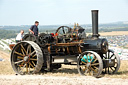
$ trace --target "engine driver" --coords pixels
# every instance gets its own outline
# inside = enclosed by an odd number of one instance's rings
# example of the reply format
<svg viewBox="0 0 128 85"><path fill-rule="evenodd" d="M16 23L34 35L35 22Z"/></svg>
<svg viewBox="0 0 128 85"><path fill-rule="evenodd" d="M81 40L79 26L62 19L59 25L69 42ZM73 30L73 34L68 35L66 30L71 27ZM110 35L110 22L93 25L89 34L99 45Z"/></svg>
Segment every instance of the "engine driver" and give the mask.
<svg viewBox="0 0 128 85"><path fill-rule="evenodd" d="M33 35L38 36L39 32L38 34L38 28L39 22L37 21L35 21L35 25L32 25L30 29L29 30Z"/></svg>

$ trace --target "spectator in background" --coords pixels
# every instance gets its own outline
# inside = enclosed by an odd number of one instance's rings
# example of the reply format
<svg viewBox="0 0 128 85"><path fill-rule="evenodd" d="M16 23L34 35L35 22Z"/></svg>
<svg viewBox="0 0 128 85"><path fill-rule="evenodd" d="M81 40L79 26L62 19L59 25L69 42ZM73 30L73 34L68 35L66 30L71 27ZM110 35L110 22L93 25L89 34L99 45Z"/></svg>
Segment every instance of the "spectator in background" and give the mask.
<svg viewBox="0 0 128 85"><path fill-rule="evenodd" d="M20 42L20 40L21 42L23 37L24 31L24 30L19 31L21 32L16 36L16 43Z"/></svg>
<svg viewBox="0 0 128 85"><path fill-rule="evenodd" d="M29 30L33 35L38 36L38 28L39 22L37 21L35 21L35 25L32 25L30 29Z"/></svg>

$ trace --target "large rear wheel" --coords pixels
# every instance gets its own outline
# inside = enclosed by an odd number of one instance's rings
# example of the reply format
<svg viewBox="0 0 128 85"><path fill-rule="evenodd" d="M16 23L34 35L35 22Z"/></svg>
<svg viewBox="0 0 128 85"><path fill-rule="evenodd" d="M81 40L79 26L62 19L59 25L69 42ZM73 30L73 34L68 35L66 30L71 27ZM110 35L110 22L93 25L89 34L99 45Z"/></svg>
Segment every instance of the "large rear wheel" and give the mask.
<svg viewBox="0 0 128 85"><path fill-rule="evenodd" d="M11 56L11 64L13 68L14 71L18 74L27 74L36 73L40 71L42 67L43 63L43 54L41 49L35 42L31 41L22 41L24 42L19 42L21 43L16 44L12 51Z"/></svg>

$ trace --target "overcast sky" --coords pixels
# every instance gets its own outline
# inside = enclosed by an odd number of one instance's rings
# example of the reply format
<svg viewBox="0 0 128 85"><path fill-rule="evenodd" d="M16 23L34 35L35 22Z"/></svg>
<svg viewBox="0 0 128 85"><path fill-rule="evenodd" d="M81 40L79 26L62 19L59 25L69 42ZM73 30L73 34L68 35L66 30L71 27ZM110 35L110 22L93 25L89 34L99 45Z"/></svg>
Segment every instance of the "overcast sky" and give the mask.
<svg viewBox="0 0 128 85"><path fill-rule="evenodd" d="M80 24L90 24L91 22L91 10L98 9L99 11L99 23L107 23L121 21L128 21L128 0L0 0L0 25L32 25L36 19L37 20L40 22L40 25L56 25L73 24L74 22L78 22Z"/></svg>

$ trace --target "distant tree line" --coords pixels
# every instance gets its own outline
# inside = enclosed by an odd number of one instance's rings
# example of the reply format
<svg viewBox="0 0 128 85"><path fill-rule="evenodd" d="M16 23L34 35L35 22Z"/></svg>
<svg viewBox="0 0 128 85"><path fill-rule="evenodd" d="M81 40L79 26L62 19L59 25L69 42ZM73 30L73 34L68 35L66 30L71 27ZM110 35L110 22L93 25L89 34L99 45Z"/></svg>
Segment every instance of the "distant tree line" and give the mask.
<svg viewBox="0 0 128 85"><path fill-rule="evenodd" d="M6 30L0 29L0 39L15 38L16 36L16 31L12 30Z"/></svg>
<svg viewBox="0 0 128 85"><path fill-rule="evenodd" d="M0 29L0 39L4 39L15 38L16 36L20 31L21 30L13 30L15 29L11 30L7 29L8 30ZM105 32L118 31L128 31L128 27L119 27L115 28L117 27L110 28L106 27L107 28L102 27L104 28L100 28L99 31L100 32ZM47 33L47 32L50 33L55 33L56 29L46 28L48 29L39 29L39 32L42 33L42 32ZM92 31L92 29L91 28L87 28L87 30L85 27L85 32L87 33L91 33ZM28 29L24 29L25 33L28 33Z"/></svg>

